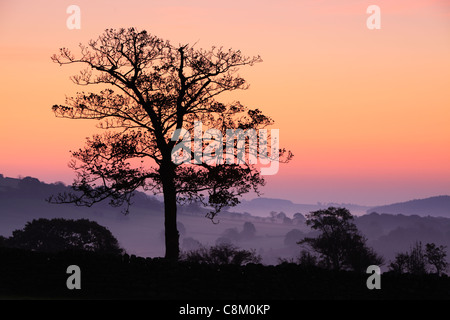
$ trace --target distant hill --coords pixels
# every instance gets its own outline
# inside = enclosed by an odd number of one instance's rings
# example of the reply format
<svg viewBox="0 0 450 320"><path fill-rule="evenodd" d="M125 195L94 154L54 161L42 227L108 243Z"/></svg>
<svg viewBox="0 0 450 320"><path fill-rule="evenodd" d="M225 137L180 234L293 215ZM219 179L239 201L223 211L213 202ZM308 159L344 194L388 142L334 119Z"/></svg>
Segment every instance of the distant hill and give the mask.
<svg viewBox="0 0 450 320"><path fill-rule="evenodd" d="M115 222L127 220L129 216L124 216L121 212L121 208L113 208L106 202L98 204L92 207L80 207L70 204L50 204L45 200L51 196L59 193L70 192L73 190L62 183L53 183L49 184L42 182L35 178L31 177L27 177L20 179L4 177L0 174L0 235L8 235L14 229L22 228L26 222L39 218L58 218L75 219L88 218L104 224L108 222ZM133 216L153 215L161 213L163 209L162 203L142 193L137 193L133 200L134 204L132 210Z"/></svg>
<svg viewBox="0 0 450 320"><path fill-rule="evenodd" d="M424 244L433 242L439 245L443 245L447 247L447 253L449 253L448 248L450 248L450 218L440 217L411 215L395 214L384 214L372 213L363 216L357 217L355 222L359 230L367 237L369 245L377 252L381 253L386 259L386 262L394 258L396 253L408 251L416 241L420 241Z"/></svg>
<svg viewBox="0 0 450 320"><path fill-rule="evenodd" d="M368 213L376 212L379 213L397 214L412 215L442 217L450 217L450 196L443 195L422 199L417 199L405 202L398 203L370 208L367 212Z"/></svg>
<svg viewBox="0 0 450 320"><path fill-rule="evenodd" d="M50 196L62 193L73 193L72 188L60 182L52 183L45 183L34 177L15 178L5 177L0 173L0 232L4 216L25 217L29 219L36 218L48 218L65 217L74 219L86 216L117 218L122 220L127 218L121 212L124 207L111 207L108 203L107 199L98 203L91 207L77 206L70 204L51 204L46 201ZM163 215L164 209L163 200L140 191L136 191L131 201L130 216L139 216L151 214ZM203 217L211 210L204 207L199 203L190 203L192 204L179 205L177 213L181 215L199 216ZM226 211L224 209L220 216L226 216L236 218L251 217L248 213L244 214L235 210Z"/></svg>
<svg viewBox="0 0 450 320"><path fill-rule="evenodd" d="M60 182L52 183L49 184L42 182L36 178L31 177L19 178L13 178L5 177L0 174L0 213L6 213L10 211L17 211L20 207L22 212L26 209L34 212L35 216L39 211L44 210L47 212L53 212L55 207L59 213L62 207L70 208L75 206L69 204L65 205L57 205L48 203L46 199L53 195L66 192L73 192L70 186L67 186ZM142 192L137 192L132 199L133 204L133 208L153 208L158 211L162 210L162 203L154 198L149 196ZM111 208L106 202L98 204L97 209ZM118 208L112 211L120 212L122 208Z"/></svg>
<svg viewBox="0 0 450 320"><path fill-rule="evenodd" d="M262 197L249 200L243 200L238 206L228 209L232 211L243 212L247 212L252 215L265 217L269 216L271 211L280 212L284 212L287 216L291 217L296 213L301 213L304 215L308 214L309 212L327 208L331 206L338 207L345 207L354 215L363 215L369 207L355 204L341 203L328 203L306 204L301 204L295 203L289 200Z"/></svg>

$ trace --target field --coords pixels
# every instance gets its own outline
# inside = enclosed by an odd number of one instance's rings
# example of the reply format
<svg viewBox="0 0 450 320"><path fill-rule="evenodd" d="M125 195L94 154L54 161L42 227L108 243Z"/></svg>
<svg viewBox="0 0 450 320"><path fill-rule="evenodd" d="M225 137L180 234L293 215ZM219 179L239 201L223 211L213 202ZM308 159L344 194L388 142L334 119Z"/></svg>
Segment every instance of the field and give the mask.
<svg viewBox="0 0 450 320"><path fill-rule="evenodd" d="M163 215L147 215L131 216L127 219L120 221L105 221L104 225L108 227L117 238L122 246L126 249L127 253L145 257L159 257L164 256L163 219ZM302 230L307 228L303 225L290 225L279 223L265 222L250 218L255 227L256 231L255 236L251 239L247 239L234 243L241 248L248 249L253 249L263 256L263 262L267 264L276 264L278 256L285 258L292 255L292 248L287 248L284 244L284 238L286 234L294 228ZM203 216L179 215L178 221L182 223L185 228L185 233L180 236L180 244L183 245L183 239L192 238L198 241L204 246L214 245L217 239L222 236L226 229L235 228L240 232L243 228L243 224L248 220L244 219L224 217L218 217L216 224Z"/></svg>

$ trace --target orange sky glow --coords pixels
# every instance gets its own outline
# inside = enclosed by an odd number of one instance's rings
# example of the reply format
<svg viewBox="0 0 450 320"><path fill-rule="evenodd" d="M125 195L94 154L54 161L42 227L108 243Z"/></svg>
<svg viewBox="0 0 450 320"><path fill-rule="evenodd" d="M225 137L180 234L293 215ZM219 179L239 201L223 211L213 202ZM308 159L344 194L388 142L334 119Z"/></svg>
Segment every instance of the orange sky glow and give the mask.
<svg viewBox="0 0 450 320"><path fill-rule="evenodd" d="M267 177L267 186L262 189L264 196L288 199L298 203L339 202L375 205L450 193L450 2L445 0L376 0L236 1L217 2L204 0L182 1L85 1L38 1L8 0L0 2L0 120L0 173L6 176L34 176L45 182L72 182L74 174L67 165L70 159L69 151L84 146L84 139L96 131L94 121L56 119L50 106L64 102L64 98L87 88L78 87L68 79L79 71L79 66L59 66L49 59L61 47L69 47L76 53L78 44L97 37L107 28L133 27L146 30L175 44L194 43L205 49L213 45L239 49L248 56L261 55L263 62L239 71L250 84L249 90L223 95L224 102L238 100L245 105L259 108L275 120L274 128L279 128L281 145L291 150L295 156L291 163L281 166L277 175ZM81 30L71 30L66 27L67 6L77 4L81 10ZM381 12L381 30L369 30L366 25L369 15L366 10L369 5L379 5Z"/></svg>

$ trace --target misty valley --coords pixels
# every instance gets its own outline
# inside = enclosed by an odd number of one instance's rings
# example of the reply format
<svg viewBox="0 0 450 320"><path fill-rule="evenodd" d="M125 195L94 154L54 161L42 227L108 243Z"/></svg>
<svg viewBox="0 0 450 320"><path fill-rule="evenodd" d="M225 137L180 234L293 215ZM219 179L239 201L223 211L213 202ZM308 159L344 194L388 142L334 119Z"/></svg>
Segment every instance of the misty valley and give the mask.
<svg viewBox="0 0 450 320"><path fill-rule="evenodd" d="M305 253L306 243L298 244L303 240L317 236L318 232L306 223L309 212L326 209L328 204L302 205L311 211L294 212L303 206L274 199L259 199L243 202L242 208L249 209L253 203L254 212L238 212L239 207L226 209L217 216L214 223L205 217L207 210L195 204L179 206L178 227L180 235L181 261L175 264L164 260L164 231L163 204L157 199L138 192L129 215L123 215L119 208L112 208L106 204L99 204L89 208L50 204L44 200L50 195L68 189L63 183L46 184L34 178L15 179L0 176L0 231L1 273L9 276L0 280L0 296L21 296L90 297L94 296L162 299L167 298L258 298L327 298L351 297L368 298L397 298L398 294L408 297L421 297L433 289L433 296L448 297L448 279L445 272L438 278L430 265L427 274L417 275L417 281L406 280L411 274L399 275L388 268L400 253L410 250L415 243L434 244L445 248L450 246L450 217L432 216L439 202L439 210L448 205L448 197L435 197L432 209L424 212L423 216L393 213L377 213L368 208L368 213L354 217L354 224L366 240L366 245L383 258L381 266L381 290L369 290L366 283L369 276L362 268L360 273L346 270L339 271L339 277L333 272L305 263L314 258ZM10 248L4 245L23 233L25 224L30 228L39 221L51 223L53 229L69 220L87 224L95 222L95 228L105 228L117 241L117 254L86 251L41 252ZM71 265L80 266L82 276L82 289L69 292L64 284L67 278L66 268ZM29 265L35 265L33 274L41 274L38 278L26 275ZM208 288L211 281L218 290L213 295ZM325 289L332 284L336 287L332 290ZM426 281L428 289L424 291L422 287ZM281 210L271 210L278 204ZM404 209L412 206L406 202ZM228 257L221 257L227 251ZM300 286L304 291L298 293Z"/></svg>

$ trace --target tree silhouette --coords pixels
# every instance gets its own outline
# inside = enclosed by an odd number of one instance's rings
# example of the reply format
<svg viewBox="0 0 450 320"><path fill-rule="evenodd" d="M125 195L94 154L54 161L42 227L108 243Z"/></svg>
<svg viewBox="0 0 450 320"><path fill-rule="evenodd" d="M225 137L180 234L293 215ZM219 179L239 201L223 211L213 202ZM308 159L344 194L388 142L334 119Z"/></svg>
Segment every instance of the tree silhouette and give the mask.
<svg viewBox="0 0 450 320"><path fill-rule="evenodd" d="M82 250L94 252L105 253L119 254L123 253L123 249L120 248L117 240L108 229L98 224L97 222L86 219L72 220L68 220L60 218L55 218L50 220L41 218L27 223L23 229L14 231L11 237L6 240L7 246L35 251L46 252L58 252L68 250Z"/></svg>
<svg viewBox="0 0 450 320"><path fill-rule="evenodd" d="M434 267L438 276L442 274L441 273L447 269L448 265L446 258L447 254L445 250L447 246L438 246L434 243L427 243L425 247L426 251L425 256L427 260L428 263Z"/></svg>
<svg viewBox="0 0 450 320"><path fill-rule="evenodd" d="M250 66L261 61L260 57L246 57L238 50L226 50L214 47L209 50L198 49L188 45L175 46L146 32L129 29L107 30L96 40L92 40L86 45L80 45L81 57L76 57L68 48L62 48L58 55L52 56L52 60L60 65L79 64L87 66L78 75L71 77L74 83L80 85L99 84L106 88L97 93L81 93L66 99L65 105L53 105L53 111L57 117L73 119L95 119L100 121L99 127L108 131L101 135L97 134L87 140L85 148L71 153L74 158L70 165L78 174L72 186L75 192L51 197L50 202L90 206L107 198L112 206L125 205L127 214L133 193L138 188L164 194L166 258L177 260L179 255L179 234L177 230L177 203L199 202L212 208L208 216L212 220L223 207L236 205L239 201L239 196L252 190L259 194L259 187L265 183L255 163L247 160L243 151L249 151L252 146L247 142L243 148L234 141L230 145L239 157L237 163L223 163L217 151L227 143L227 130L256 130L265 128L273 123L272 119L266 116L259 109L249 109L237 102L226 104L216 101L217 96L225 92L248 88L247 82L236 73L241 66ZM267 158L288 162L292 155L284 149L272 150L272 155L266 152ZM214 163L202 160L202 152L210 151L211 157L219 160ZM195 138L196 131L204 131L207 138L199 142ZM179 162L187 154L192 162ZM188 137L187 132L194 132L194 138ZM181 153L174 152L176 145ZM185 149L190 146L190 153Z"/></svg>
<svg viewBox="0 0 450 320"><path fill-rule="evenodd" d="M395 256L394 261L391 262L389 266L390 270L397 273L408 273L417 275L421 275L427 273L427 261L423 247L421 241L416 241L411 247L410 251L405 253L399 253Z"/></svg>
<svg viewBox="0 0 450 320"><path fill-rule="evenodd" d="M336 270L347 269L351 269L362 273L370 264L379 265L383 263L383 259L379 256L370 248L366 247L366 240L359 232L356 226L353 222L354 218L348 210L344 208L329 207L328 209L315 211L307 215L307 223L312 229L320 231L320 235L315 238L307 237L297 243L302 244L307 244L322 257L322 263L326 268Z"/></svg>
<svg viewBox="0 0 450 320"><path fill-rule="evenodd" d="M424 250L422 243L420 241L416 241L411 247L410 251L405 253L398 253L390 264L389 266L390 270L396 273L407 273L419 275L427 273L427 266L430 265L434 267L437 275L441 275L443 271L445 271L448 265L446 258L445 246L438 246L434 243L427 243Z"/></svg>
<svg viewBox="0 0 450 320"><path fill-rule="evenodd" d="M395 273L402 274L406 272L407 272L408 266L408 261L409 257L408 253L397 253L393 262L392 260L391 262L388 267L389 267L389 269Z"/></svg>
<svg viewBox="0 0 450 320"><path fill-rule="evenodd" d="M413 245L409 254L408 263L407 265L409 273L418 275L427 273L427 263L424 250L423 249L422 244L420 241L416 241L414 245Z"/></svg>
<svg viewBox="0 0 450 320"><path fill-rule="evenodd" d="M256 229L253 223L248 221L243 224L243 229L241 233L240 234L243 239L250 239L254 238L256 233Z"/></svg>

